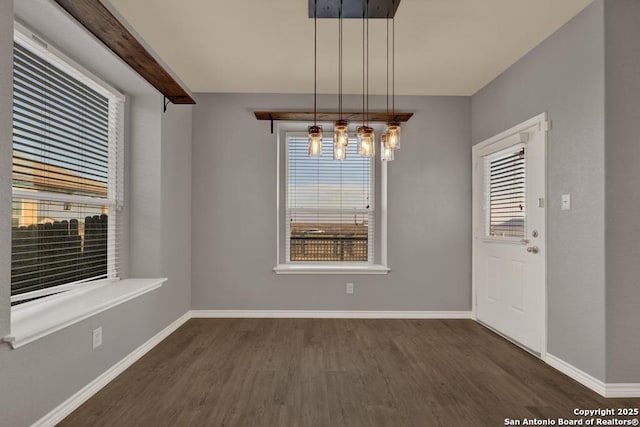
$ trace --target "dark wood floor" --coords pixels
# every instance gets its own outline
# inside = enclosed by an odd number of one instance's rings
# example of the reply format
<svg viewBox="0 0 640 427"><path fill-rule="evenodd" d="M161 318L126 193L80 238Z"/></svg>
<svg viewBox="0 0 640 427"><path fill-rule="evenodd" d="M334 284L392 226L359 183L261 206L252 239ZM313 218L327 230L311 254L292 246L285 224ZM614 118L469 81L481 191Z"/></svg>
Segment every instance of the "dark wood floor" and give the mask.
<svg viewBox="0 0 640 427"><path fill-rule="evenodd" d="M62 426L446 426L504 426L506 418L515 419L577 418L572 414L575 408L589 409L623 407L640 407L640 399L605 399L470 320L354 320L332 319L192 319L170 336L64 420Z"/></svg>

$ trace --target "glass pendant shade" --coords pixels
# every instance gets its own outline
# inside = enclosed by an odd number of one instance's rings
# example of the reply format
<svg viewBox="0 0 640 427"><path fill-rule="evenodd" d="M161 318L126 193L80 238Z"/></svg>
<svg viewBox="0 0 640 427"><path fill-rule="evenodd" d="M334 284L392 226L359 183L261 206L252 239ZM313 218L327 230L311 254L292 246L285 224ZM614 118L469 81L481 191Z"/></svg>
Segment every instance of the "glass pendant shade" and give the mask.
<svg viewBox="0 0 640 427"><path fill-rule="evenodd" d="M400 136L401 128L399 122L389 122L387 126L388 140L389 144L393 150L400 149Z"/></svg>
<svg viewBox="0 0 640 427"><path fill-rule="evenodd" d="M308 156L322 156L322 127L314 125L315 126L309 126L308 131Z"/></svg>
<svg viewBox="0 0 640 427"><path fill-rule="evenodd" d="M375 136L374 131L371 127L363 126L358 128L357 132L357 136L359 148L359 152L361 156L366 157L375 157Z"/></svg>
<svg viewBox="0 0 640 427"><path fill-rule="evenodd" d="M346 149L347 147L341 143L336 141L335 143L334 141L333 154L333 159L336 160L345 160L346 158Z"/></svg>
<svg viewBox="0 0 640 427"><path fill-rule="evenodd" d="M381 160L386 161L393 161L394 159L394 150L390 145L388 135L389 137L388 133L383 133L381 136Z"/></svg>
<svg viewBox="0 0 640 427"><path fill-rule="evenodd" d="M340 144L346 148L348 144L348 121L344 120L336 120L334 127L334 144Z"/></svg>

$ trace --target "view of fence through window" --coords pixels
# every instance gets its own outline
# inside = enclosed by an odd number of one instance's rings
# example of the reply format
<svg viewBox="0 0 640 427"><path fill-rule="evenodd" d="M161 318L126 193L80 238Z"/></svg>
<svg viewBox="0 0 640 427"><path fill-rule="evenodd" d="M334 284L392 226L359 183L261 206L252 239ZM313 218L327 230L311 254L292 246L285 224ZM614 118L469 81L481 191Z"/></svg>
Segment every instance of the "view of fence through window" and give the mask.
<svg viewBox="0 0 640 427"><path fill-rule="evenodd" d="M11 273L12 293L17 294L98 277L104 277L107 273L107 250L108 216L107 208L88 205L24 199L14 199L12 213L12 256Z"/></svg>
<svg viewBox="0 0 640 427"><path fill-rule="evenodd" d="M358 152L355 139L349 141L346 161L334 161L332 151L333 139L324 137L323 142L323 155L319 157L308 157L306 136L289 136L287 156L287 242L289 261L354 261L365 262L370 260L372 256L374 217L373 194L373 163L371 159L361 157Z"/></svg>

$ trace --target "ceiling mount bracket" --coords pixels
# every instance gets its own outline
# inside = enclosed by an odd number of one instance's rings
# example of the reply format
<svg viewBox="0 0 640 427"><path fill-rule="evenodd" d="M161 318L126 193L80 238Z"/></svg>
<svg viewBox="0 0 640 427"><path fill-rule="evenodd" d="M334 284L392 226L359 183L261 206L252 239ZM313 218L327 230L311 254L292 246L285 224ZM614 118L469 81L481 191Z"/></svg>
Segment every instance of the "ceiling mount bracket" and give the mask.
<svg viewBox="0 0 640 427"><path fill-rule="evenodd" d="M372 19L389 19L394 17L401 0L342 0L342 17L346 19L362 19L365 8L365 2L368 2L367 11L368 9L368 17ZM328 18L339 18L341 2L340 0L317 0L317 19ZM315 0L308 0L309 5L308 14L309 18L315 18Z"/></svg>

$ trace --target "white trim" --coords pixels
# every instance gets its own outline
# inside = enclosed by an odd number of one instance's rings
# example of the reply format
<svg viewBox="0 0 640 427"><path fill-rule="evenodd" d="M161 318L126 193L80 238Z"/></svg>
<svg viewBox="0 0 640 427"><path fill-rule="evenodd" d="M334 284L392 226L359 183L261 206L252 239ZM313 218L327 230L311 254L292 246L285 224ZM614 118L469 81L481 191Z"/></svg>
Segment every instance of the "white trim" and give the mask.
<svg viewBox="0 0 640 427"><path fill-rule="evenodd" d="M294 135L306 136L305 132L308 124L301 122L277 122L275 135L277 148L276 161L277 165L276 184L276 265L274 271L278 274L385 274L391 270L386 267L388 260L388 243L387 234L388 230L387 199L387 162L381 161L376 157L372 158L371 179L375 189L372 194L371 204L374 208L374 240L369 242L369 253L373 254L374 262L379 261L387 272L382 272L375 268L369 270L374 272L363 273L361 269L356 269L351 272L344 270L339 270L333 266L319 270L304 268L285 269L281 267L285 266L289 257L287 244L281 240L287 235L288 224L285 219L284 225L281 224L282 216L286 215L287 207L287 196L286 192L288 175L287 171L288 163L287 136ZM375 172L377 167L381 167L380 207L376 198L378 191ZM333 128L334 122L318 122L318 125L329 129ZM371 126L379 133L383 131L383 124L375 124ZM377 239L380 239L380 255L376 252ZM327 131L325 135L333 135L333 131ZM327 272L333 268L336 272ZM280 203L282 196L284 203ZM281 254L281 244L283 249Z"/></svg>
<svg viewBox="0 0 640 427"><path fill-rule="evenodd" d="M124 101L124 94L91 72L51 44L46 38L41 36L19 21L14 21L14 39L18 39L22 45L30 49L35 53L45 57L45 59L69 74L73 77L86 84L106 97L118 99Z"/></svg>
<svg viewBox="0 0 640 427"><path fill-rule="evenodd" d="M609 383L605 385L606 389L606 397L611 398L640 398L640 383Z"/></svg>
<svg viewBox="0 0 640 427"><path fill-rule="evenodd" d="M390 270L390 268L383 265L375 264L317 264L303 264L294 263L290 264L280 264L273 268L274 272L277 274L387 274Z"/></svg>
<svg viewBox="0 0 640 427"><path fill-rule="evenodd" d="M590 389L605 397L606 397L606 387L605 383L579 369L559 358L549 353L546 354L545 362L549 365Z"/></svg>
<svg viewBox="0 0 640 427"><path fill-rule="evenodd" d="M325 310L321 311L305 310L191 310L192 318L328 318L361 319L471 319L471 312L467 311L363 311L358 310L354 311L343 311Z"/></svg>
<svg viewBox="0 0 640 427"><path fill-rule="evenodd" d="M387 252L388 248L388 191L388 161L380 161L380 211L379 209L380 217L380 237L379 235L380 243L380 261L382 265L387 266L388 264L388 256Z"/></svg>
<svg viewBox="0 0 640 427"><path fill-rule="evenodd" d="M606 398L636 398L640 397L640 383L606 383L596 378L554 355L547 352L545 362L549 365L595 392Z"/></svg>
<svg viewBox="0 0 640 427"><path fill-rule="evenodd" d="M121 360L51 411L31 426L34 427L47 427L56 425L109 383L162 341L191 318L191 312L187 312Z"/></svg>
<svg viewBox="0 0 640 427"><path fill-rule="evenodd" d="M160 287L167 279L162 277L155 279L128 279L110 283L88 284L82 287L43 299L18 305L11 308L11 333L2 339L15 349L100 313Z"/></svg>
<svg viewBox="0 0 640 427"><path fill-rule="evenodd" d="M89 285L89 284L98 286L102 284L112 283L118 280L118 278L104 278L96 280L88 279L80 281L65 284L51 287L28 292L12 295L10 299L11 303L40 298L73 290Z"/></svg>

